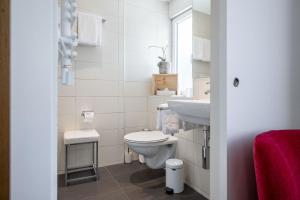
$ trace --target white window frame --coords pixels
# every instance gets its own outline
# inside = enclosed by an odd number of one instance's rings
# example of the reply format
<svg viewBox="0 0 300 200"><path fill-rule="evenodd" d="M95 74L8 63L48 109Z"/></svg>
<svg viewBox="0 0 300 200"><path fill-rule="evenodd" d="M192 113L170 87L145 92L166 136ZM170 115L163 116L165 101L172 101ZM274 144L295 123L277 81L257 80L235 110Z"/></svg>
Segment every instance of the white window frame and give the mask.
<svg viewBox="0 0 300 200"><path fill-rule="evenodd" d="M172 19L172 63L173 63L171 71L174 73L177 73L178 71L178 61L177 57L178 51L177 53L178 45L177 43L178 39L178 24L186 19L190 17L192 17L192 9L189 9L176 16Z"/></svg>

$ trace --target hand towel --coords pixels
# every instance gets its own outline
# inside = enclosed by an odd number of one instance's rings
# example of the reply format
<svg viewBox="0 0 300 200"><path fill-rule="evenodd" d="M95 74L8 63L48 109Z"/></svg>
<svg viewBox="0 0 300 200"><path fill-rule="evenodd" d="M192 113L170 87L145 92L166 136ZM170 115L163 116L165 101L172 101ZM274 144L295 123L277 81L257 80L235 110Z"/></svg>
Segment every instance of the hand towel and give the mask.
<svg viewBox="0 0 300 200"><path fill-rule="evenodd" d="M157 120L156 125L156 129L158 130L162 130L162 120L163 112L164 110L168 110L168 104L160 104L157 109L157 118L156 118Z"/></svg>
<svg viewBox="0 0 300 200"><path fill-rule="evenodd" d="M205 62L210 62L211 58L211 47L210 40L202 38L195 36L193 38L193 57L194 60L199 60Z"/></svg>
<svg viewBox="0 0 300 200"><path fill-rule="evenodd" d="M161 112L162 114L162 131L164 134L168 134L173 135L179 132L180 124L179 126L180 121L178 115L174 112L170 110L165 110Z"/></svg>
<svg viewBox="0 0 300 200"><path fill-rule="evenodd" d="M78 31L78 41L80 45L95 46L100 46L102 41L102 17L93 14L81 12L79 12L78 15L77 29Z"/></svg>
<svg viewBox="0 0 300 200"><path fill-rule="evenodd" d="M210 62L211 60L211 41L207 39L203 39L204 53L202 61L206 62Z"/></svg>

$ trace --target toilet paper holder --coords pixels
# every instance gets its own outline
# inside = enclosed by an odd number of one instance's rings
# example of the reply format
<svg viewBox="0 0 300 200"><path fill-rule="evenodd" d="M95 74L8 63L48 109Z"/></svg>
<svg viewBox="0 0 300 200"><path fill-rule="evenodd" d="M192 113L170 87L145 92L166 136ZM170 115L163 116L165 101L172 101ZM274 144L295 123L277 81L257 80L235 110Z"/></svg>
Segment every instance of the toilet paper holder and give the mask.
<svg viewBox="0 0 300 200"><path fill-rule="evenodd" d="M81 115L83 118L84 122L92 122L94 118L94 111L82 111Z"/></svg>

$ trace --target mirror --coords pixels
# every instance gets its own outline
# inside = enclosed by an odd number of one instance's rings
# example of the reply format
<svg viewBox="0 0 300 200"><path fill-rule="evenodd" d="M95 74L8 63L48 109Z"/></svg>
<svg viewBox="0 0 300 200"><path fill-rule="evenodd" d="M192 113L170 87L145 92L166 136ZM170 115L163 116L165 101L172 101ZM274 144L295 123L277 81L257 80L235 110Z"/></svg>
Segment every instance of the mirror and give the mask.
<svg viewBox="0 0 300 200"><path fill-rule="evenodd" d="M211 14L210 16L211 10L211 4L210 0L193 0L192 12L193 20L193 34L192 32L193 37L192 41L193 45L192 59L193 83L193 93L195 99L210 99L210 78L209 80L210 75L211 45Z"/></svg>

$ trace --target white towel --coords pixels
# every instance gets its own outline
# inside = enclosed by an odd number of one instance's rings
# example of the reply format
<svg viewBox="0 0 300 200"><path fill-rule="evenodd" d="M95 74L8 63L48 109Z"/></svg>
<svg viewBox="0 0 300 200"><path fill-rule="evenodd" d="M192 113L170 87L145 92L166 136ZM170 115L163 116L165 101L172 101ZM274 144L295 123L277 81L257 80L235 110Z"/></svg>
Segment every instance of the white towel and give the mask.
<svg viewBox="0 0 300 200"><path fill-rule="evenodd" d="M102 41L102 17L98 16L94 14L79 12L78 15L78 28L77 26L78 32L78 41L80 45L95 46L100 46Z"/></svg>
<svg viewBox="0 0 300 200"><path fill-rule="evenodd" d="M170 110L163 110L162 112L161 110L162 117L161 115L162 121L162 132L165 134L169 134L173 135L179 132L180 124L179 118L177 114L177 113L174 112Z"/></svg>
<svg viewBox="0 0 300 200"><path fill-rule="evenodd" d="M193 59L195 60L199 60L205 62L210 62L211 58L211 47L210 40L202 38L195 36L193 38Z"/></svg>

